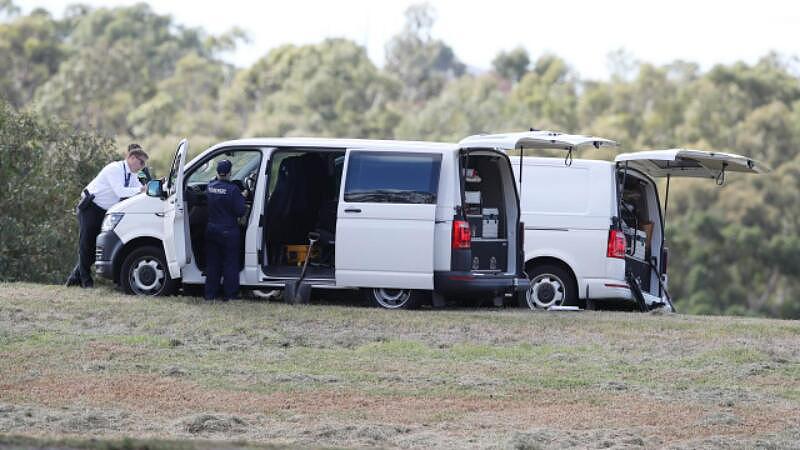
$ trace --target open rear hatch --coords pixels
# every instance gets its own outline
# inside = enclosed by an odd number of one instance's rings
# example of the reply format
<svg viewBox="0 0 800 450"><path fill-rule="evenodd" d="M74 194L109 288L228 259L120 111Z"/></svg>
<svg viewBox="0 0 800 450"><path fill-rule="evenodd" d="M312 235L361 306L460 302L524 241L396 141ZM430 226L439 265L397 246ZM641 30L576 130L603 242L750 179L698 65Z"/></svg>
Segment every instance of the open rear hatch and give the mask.
<svg viewBox="0 0 800 450"><path fill-rule="evenodd" d="M685 149L672 149L668 150L654 150L620 154L614 160L654 178L678 176L682 177L705 178L715 179L719 184L723 184L726 174L732 172L750 173L755 174L768 172L769 168L754 159L734 154L727 153Z"/></svg>
<svg viewBox="0 0 800 450"><path fill-rule="evenodd" d="M658 295L663 295L670 307L674 308L666 288L666 235L660 241L660 251L650 252L647 246L652 236L652 213L649 219L636 219L636 217L646 215L648 211L638 211L637 203L647 204L643 190L637 198L636 185L630 188L631 180L624 177L628 170L636 171L654 179L663 178L667 179L661 230L665 228L669 196L670 181L672 177L706 178L715 180L716 184L721 186L725 183L727 174L731 172L757 174L768 172L769 168L763 164L749 157L728 153L687 149L671 149L645 151L620 154L614 159L622 174L621 181L619 212L623 223L618 224L626 236L628 243L627 247L634 250L626 252L626 275L634 295L643 289L652 293L656 286L651 286L649 274L654 274L658 284ZM634 217L633 223L624 217ZM645 309L644 301L640 301L640 306ZM634 245L638 240L640 245Z"/></svg>
<svg viewBox="0 0 800 450"><path fill-rule="evenodd" d="M558 132L538 130L534 131L511 133L475 135L463 139L458 145L462 148L491 148L501 150L550 149L572 150L592 146L596 148L617 146L616 142L608 139L591 136L563 134Z"/></svg>
<svg viewBox="0 0 800 450"><path fill-rule="evenodd" d="M519 193L507 153L511 150L519 150L521 156L526 149L554 149L567 151L567 163L571 163L573 150L586 147L598 148L616 146L615 142L604 138L566 134L550 131L530 131L514 133L475 135L466 138L458 143L462 153L461 170L462 209L458 218L469 223L471 242L469 269L473 271L496 271L522 273L524 258L523 242L524 228L520 222ZM458 258L453 258L454 266Z"/></svg>

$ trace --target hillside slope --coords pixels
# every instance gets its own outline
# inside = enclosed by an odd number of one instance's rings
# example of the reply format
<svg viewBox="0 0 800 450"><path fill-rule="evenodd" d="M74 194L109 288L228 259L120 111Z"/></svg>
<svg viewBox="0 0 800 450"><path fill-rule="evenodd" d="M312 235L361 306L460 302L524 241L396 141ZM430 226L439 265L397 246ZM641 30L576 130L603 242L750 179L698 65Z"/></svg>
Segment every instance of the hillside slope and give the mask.
<svg viewBox="0 0 800 450"><path fill-rule="evenodd" d="M800 323L795 321L608 312L546 313L515 309L392 311L329 304L299 307L253 300L211 304L195 298L142 299L122 295L103 287L90 291L30 284L0 284L0 434L59 437L200 439L295 445L405 447L562 447L794 447L800 440Z"/></svg>

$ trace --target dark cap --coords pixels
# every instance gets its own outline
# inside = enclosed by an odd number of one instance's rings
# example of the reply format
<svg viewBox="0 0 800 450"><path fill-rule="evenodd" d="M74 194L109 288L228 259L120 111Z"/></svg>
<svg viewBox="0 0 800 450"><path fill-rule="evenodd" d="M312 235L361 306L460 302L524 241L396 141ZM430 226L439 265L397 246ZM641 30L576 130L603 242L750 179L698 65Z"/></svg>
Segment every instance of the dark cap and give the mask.
<svg viewBox="0 0 800 450"><path fill-rule="evenodd" d="M232 163L228 160L222 160L217 163L217 173L220 174L229 174L232 168Z"/></svg>

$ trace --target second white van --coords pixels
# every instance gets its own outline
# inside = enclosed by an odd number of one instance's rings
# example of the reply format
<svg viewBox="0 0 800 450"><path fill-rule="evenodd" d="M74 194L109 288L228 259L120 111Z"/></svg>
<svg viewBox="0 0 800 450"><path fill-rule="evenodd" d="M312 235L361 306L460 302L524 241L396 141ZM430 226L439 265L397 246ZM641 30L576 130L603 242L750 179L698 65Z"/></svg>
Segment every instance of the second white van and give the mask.
<svg viewBox="0 0 800 450"><path fill-rule="evenodd" d="M520 187L522 219L525 224L525 269L532 284L522 300L531 309L566 306L593 307L597 301L622 300L638 303L642 309L665 307L674 309L667 288L668 249L666 245L664 215L655 179L667 179L665 205L668 200L670 179L676 177L709 178L722 185L728 172L758 174L769 169L751 158L727 153L680 149L620 153L613 162L581 159L566 161L562 158L527 157L513 158L514 171Z"/></svg>

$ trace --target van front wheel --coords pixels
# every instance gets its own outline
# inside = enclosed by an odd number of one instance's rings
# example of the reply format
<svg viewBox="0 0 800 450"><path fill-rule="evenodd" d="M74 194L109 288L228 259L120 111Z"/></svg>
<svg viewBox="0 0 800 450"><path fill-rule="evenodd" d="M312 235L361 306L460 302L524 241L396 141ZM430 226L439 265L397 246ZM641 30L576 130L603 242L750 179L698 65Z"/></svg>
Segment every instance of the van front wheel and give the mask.
<svg viewBox="0 0 800 450"><path fill-rule="evenodd" d="M367 300L379 307L386 309L413 309L419 306L421 294L417 291L406 289L372 288L365 288L363 291Z"/></svg>
<svg viewBox="0 0 800 450"><path fill-rule="evenodd" d="M177 282L170 277L165 257L162 250L154 246L145 246L133 250L125 259L122 265L120 277L120 285L127 294L147 296L163 296L170 295L176 290Z"/></svg>
<svg viewBox="0 0 800 450"><path fill-rule="evenodd" d="M525 306L531 309L547 309L554 306L559 306L574 305L577 301L577 292L576 283L571 273L563 268L556 265L548 264L541 264L533 267L529 274L530 282L530 288L525 293L524 298Z"/></svg>

